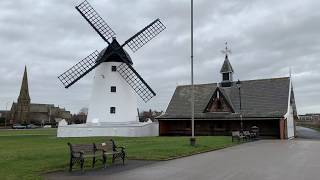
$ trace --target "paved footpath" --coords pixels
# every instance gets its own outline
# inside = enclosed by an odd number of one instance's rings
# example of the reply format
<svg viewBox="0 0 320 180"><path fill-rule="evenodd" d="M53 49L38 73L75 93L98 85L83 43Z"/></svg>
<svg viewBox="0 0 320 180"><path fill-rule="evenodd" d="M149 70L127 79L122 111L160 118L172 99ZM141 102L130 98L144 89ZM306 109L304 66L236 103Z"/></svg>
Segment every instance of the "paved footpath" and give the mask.
<svg viewBox="0 0 320 180"><path fill-rule="evenodd" d="M124 171L115 171L108 173L101 173L102 170L95 172L89 172L82 175L64 172L60 172L47 175L46 178L52 180L83 180L87 179L96 180L184 180L313 180L320 179L320 141L312 140L298 140L263 140L244 144L220 150L169 161L159 162L147 164L136 168L130 168ZM117 169L122 167L118 166Z"/></svg>
<svg viewBox="0 0 320 180"><path fill-rule="evenodd" d="M297 135L299 138L308 139L315 139L320 140L320 132L313 129L308 128L299 126L296 127Z"/></svg>

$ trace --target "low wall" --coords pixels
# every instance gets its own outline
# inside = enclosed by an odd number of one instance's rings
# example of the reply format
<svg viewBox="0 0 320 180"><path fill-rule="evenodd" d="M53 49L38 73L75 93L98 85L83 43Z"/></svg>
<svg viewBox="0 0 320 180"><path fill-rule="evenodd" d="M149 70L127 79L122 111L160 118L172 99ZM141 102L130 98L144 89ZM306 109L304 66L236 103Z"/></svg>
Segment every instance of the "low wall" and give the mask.
<svg viewBox="0 0 320 180"><path fill-rule="evenodd" d="M159 125L156 121L151 123L139 123L132 125L110 125L96 126L92 126L87 124L69 125L63 125L58 127L57 133L57 137L84 137L105 136L113 136L134 137L155 136L159 136Z"/></svg>

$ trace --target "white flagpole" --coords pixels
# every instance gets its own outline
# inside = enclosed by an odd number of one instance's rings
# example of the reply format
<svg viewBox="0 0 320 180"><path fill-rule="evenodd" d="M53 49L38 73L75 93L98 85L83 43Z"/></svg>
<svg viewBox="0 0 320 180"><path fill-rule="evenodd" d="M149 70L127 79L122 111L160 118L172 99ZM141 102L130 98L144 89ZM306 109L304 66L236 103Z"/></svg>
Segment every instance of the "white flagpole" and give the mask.
<svg viewBox="0 0 320 180"><path fill-rule="evenodd" d="M193 70L193 0L191 0L191 84L192 88L191 95L191 116L192 132L192 136L190 140L191 145L195 146L195 135L194 118L194 87Z"/></svg>

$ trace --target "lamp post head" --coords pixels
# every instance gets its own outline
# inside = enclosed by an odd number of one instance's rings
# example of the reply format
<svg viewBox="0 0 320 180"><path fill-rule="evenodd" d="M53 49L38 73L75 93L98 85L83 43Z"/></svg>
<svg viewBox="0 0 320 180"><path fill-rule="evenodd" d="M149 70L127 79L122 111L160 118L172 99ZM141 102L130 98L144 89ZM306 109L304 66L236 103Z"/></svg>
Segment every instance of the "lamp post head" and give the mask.
<svg viewBox="0 0 320 180"><path fill-rule="evenodd" d="M238 89L242 88L241 87L241 82L238 78L238 81L236 83Z"/></svg>

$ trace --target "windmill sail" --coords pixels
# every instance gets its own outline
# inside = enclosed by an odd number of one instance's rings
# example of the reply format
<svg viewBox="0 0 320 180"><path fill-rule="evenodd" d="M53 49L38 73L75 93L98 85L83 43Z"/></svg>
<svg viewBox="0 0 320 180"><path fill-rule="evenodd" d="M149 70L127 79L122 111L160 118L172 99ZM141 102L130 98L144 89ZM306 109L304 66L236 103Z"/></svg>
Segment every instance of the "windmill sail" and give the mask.
<svg viewBox="0 0 320 180"><path fill-rule="evenodd" d="M120 74L126 81L134 90L143 100L145 102L149 101L150 99L156 95L155 93L150 87L135 70L131 65L125 63L121 63L117 68L117 70Z"/></svg>
<svg viewBox="0 0 320 180"><path fill-rule="evenodd" d="M108 43L109 43L108 40L116 35L115 33L109 26L101 17L92 7L87 1L83 1L82 3L75 7L79 12L86 20L95 30L101 37L102 39Z"/></svg>
<svg viewBox="0 0 320 180"><path fill-rule="evenodd" d="M68 88L103 62L119 62L118 58L122 58L122 64L118 66L118 72L142 99L146 102L156 95L150 87L134 69L131 65L132 63L130 56L122 48L127 45L134 52L136 51L160 33L166 28L158 18L152 22L137 33L127 40L124 44L120 46L114 37L116 34L86 0L81 3L75 7L77 10L94 29L100 36L101 38L109 44L108 48L105 48L99 55L99 51L95 51L59 76L58 77L65 87ZM108 41L111 37L113 39L112 44Z"/></svg>
<svg viewBox="0 0 320 180"><path fill-rule="evenodd" d="M58 77L65 87L66 88L70 87L70 86L76 82L100 64L101 63L96 61L98 56L99 56L99 52L96 50L88 56L79 62L69 69L59 76Z"/></svg>
<svg viewBox="0 0 320 180"><path fill-rule="evenodd" d="M134 52L136 51L143 46L152 39L160 33L166 28L163 24L159 19L157 19L151 23L144 28L126 41L122 46L128 45L130 49Z"/></svg>

